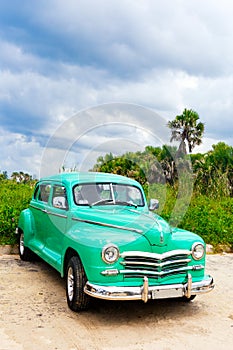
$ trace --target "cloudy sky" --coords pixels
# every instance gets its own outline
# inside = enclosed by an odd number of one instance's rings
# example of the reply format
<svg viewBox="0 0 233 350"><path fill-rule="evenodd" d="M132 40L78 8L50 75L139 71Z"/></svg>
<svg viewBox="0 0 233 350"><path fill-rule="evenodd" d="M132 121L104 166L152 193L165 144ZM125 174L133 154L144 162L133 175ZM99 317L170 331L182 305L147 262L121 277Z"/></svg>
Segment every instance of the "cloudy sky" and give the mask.
<svg viewBox="0 0 233 350"><path fill-rule="evenodd" d="M14 171L24 171L39 176L45 166L51 169L46 172L56 172L61 164L83 168L88 167L99 154L110 152L119 153L128 150L137 150L149 144L155 145L158 139L165 142L166 136L163 127L186 107L197 111L201 121L205 123L205 135L202 146L193 150L207 152L213 144L222 141L233 146L233 4L231 0L172 0L36 0L1 0L0 8L0 171L8 170L8 176Z"/></svg>

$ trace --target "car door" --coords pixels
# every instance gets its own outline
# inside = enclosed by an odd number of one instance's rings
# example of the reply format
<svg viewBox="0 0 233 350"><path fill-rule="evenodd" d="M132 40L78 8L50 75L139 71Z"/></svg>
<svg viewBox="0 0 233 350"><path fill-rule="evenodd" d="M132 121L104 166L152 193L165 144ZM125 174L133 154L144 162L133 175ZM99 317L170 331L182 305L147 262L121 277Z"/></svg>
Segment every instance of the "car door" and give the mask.
<svg viewBox="0 0 233 350"><path fill-rule="evenodd" d="M45 244L44 252L46 256L46 260L58 270L60 270L64 236L66 232L68 213L69 205L68 207L67 192L65 186L62 184L53 184L51 191L51 195L47 212L48 220L46 224Z"/></svg>
<svg viewBox="0 0 233 350"><path fill-rule="evenodd" d="M30 208L33 218L34 228L33 226L32 238L30 241L30 246L32 250L36 252L39 256L43 256L43 250L45 245L46 239L46 226L47 228L49 218L48 218L47 214L49 198L50 198L51 184L47 182L38 183L34 193L34 195L30 204Z"/></svg>

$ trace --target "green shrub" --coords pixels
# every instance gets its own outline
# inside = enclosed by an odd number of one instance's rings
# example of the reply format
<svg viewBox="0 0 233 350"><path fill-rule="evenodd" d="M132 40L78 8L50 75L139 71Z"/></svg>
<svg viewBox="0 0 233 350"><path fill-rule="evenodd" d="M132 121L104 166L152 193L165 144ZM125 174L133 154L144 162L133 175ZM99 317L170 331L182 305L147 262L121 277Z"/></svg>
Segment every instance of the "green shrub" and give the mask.
<svg viewBox="0 0 233 350"><path fill-rule="evenodd" d="M0 244L14 244L16 241L15 231L17 224L20 212L27 207L30 201L32 194L32 190L33 186L28 184L16 183L15 181L7 180L2 180L0 183Z"/></svg>
<svg viewBox="0 0 233 350"><path fill-rule="evenodd" d="M206 242L216 247L219 243L229 245L233 250L233 198L229 197L224 197L217 199L195 193L193 193L191 200L182 199L174 217L174 207L177 202L177 189L171 186L158 184L152 185L144 185L149 198L157 198L160 202L160 206L158 213L165 219L171 222L177 222L179 227L199 234ZM17 183L11 180L0 180L0 244L14 244L16 241L15 231L21 210L27 208L32 195L34 184L29 184Z"/></svg>
<svg viewBox="0 0 233 350"><path fill-rule="evenodd" d="M201 196L193 196L192 200L188 209L180 225L183 228L195 232L201 236L206 242L216 246L219 244L225 244L230 245L233 249L233 236L232 232L233 226L233 198L228 197L224 197L220 199L216 200L203 195Z"/></svg>
<svg viewBox="0 0 233 350"><path fill-rule="evenodd" d="M233 249L233 198L227 196L216 199L212 197L201 195L197 192L192 194L191 201L184 198L181 201L178 208L174 209L176 204L178 191L174 187L163 185L151 185L149 193L148 192L150 198L157 198L160 202L160 207L158 211L158 214L175 226L194 232L201 236L205 241L206 243L211 244L216 247L220 244L225 244L229 246Z"/></svg>

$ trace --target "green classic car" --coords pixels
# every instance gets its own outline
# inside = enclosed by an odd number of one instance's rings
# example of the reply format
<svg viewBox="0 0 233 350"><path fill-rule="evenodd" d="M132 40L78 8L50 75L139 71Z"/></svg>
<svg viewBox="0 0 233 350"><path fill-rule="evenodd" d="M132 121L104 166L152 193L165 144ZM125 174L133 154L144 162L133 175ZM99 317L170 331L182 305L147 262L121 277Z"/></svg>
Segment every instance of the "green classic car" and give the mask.
<svg viewBox="0 0 233 350"><path fill-rule="evenodd" d="M193 233L177 228L173 228L164 220L153 212L158 206L158 201L151 199L148 207L143 189L137 181L122 176L111 174L86 172L88 173L63 173L42 179L36 184L33 196L28 209L21 212L17 230L19 242L19 254L22 260L31 260L38 256L56 269L66 281L66 292L68 305L72 311L79 311L87 308L91 297L101 298L108 300L142 300L146 302L150 299L172 298L179 297L188 301L193 299L197 294L209 292L214 288L213 278L205 273L205 245L201 237Z"/></svg>

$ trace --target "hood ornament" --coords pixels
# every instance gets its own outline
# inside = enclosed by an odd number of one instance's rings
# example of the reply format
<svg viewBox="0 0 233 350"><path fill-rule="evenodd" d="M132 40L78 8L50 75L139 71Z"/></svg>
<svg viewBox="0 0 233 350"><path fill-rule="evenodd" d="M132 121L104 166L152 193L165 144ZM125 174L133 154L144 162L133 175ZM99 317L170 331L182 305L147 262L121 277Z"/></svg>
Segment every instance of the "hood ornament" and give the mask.
<svg viewBox="0 0 233 350"><path fill-rule="evenodd" d="M160 230L160 243L164 243L164 235L162 230Z"/></svg>

